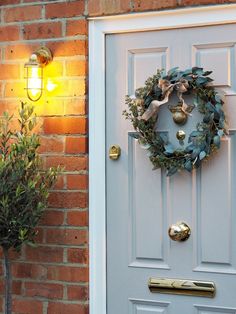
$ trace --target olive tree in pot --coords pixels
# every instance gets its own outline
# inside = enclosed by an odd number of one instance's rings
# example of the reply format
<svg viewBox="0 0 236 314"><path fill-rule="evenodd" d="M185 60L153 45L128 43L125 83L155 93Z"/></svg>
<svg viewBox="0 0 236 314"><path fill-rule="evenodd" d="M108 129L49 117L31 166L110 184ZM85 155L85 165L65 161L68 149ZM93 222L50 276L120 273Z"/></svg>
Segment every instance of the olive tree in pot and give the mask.
<svg viewBox="0 0 236 314"><path fill-rule="evenodd" d="M50 189L55 182L59 168L51 168L43 171L41 159L37 151L40 145L39 136L32 132L36 124L36 119L31 106L21 103L21 107L19 111L19 117L17 121L18 126L13 129L16 119L5 112L0 121L0 218L0 244L3 250L5 277L5 314L12 314L12 292L11 288L12 284L11 267L9 256L9 250L13 249L20 251L23 244L34 245L34 239L37 233L35 229L46 207Z"/></svg>

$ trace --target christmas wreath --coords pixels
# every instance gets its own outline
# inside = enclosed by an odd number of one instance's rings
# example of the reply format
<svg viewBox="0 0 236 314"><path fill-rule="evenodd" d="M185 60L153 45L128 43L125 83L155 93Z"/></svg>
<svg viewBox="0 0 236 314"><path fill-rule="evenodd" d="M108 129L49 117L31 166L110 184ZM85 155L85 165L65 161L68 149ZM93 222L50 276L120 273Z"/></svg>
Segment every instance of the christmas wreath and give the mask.
<svg viewBox="0 0 236 314"><path fill-rule="evenodd" d="M142 147L147 150L148 156L154 167L153 169L163 168L167 170L167 175L170 176L180 170L185 169L190 172L195 168L199 167L202 160L207 159L211 153L220 147L221 137L227 133L226 126L225 115L223 109L224 102L213 86L209 83L213 81L209 76L212 72L203 70L203 68L195 67L180 72L179 68L173 68L166 73L162 70L157 70L156 74L146 80L145 86L137 89L134 96L126 96L126 103L129 108L122 113L130 121L137 132L137 138ZM181 125L185 124L189 116L193 114L194 107L202 114L203 118L190 133L188 140L188 144L183 147L183 140L185 136L185 132L181 130L175 134L180 144L178 148L174 148L174 145L170 142L166 133L157 131L158 117L158 113L160 106L168 103L172 93L176 93L179 100L178 104L174 106L169 105L168 107L173 116L174 123ZM193 94L193 104L188 105L184 99L184 94Z"/></svg>

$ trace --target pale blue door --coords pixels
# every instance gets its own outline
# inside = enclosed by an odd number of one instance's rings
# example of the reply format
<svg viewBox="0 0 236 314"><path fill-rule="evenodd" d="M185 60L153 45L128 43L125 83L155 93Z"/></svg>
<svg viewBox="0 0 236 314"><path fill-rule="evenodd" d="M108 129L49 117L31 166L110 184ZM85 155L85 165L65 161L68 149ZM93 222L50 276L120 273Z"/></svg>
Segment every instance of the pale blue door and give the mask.
<svg viewBox="0 0 236 314"><path fill-rule="evenodd" d="M107 205L107 302L108 314L155 314L159 313L178 314L221 314L236 313L236 132L236 60L236 24L227 25L109 35L106 39L106 125L107 161L106 165ZM225 93L225 105L229 126L229 135L223 139L221 150L199 169L191 174L183 172L167 179L164 171L158 170L153 171L145 152L138 144L131 125L121 114L125 108L125 94L134 94L134 90L142 85L147 77L155 73L157 68L169 68L177 66L184 70L196 65L203 67L207 70L213 70L214 85ZM149 277L156 278L175 278L215 282L216 294L214 298L153 293L148 288ZM168 235L168 226L179 221L185 221L191 228L191 236L187 241L180 243L171 240ZM168 108L163 106L159 115L158 131L166 131L173 140L178 126L174 125ZM121 148L121 157L115 161L108 159L108 152L111 144L118 144ZM188 133L195 125L198 117L195 113L185 127Z"/></svg>

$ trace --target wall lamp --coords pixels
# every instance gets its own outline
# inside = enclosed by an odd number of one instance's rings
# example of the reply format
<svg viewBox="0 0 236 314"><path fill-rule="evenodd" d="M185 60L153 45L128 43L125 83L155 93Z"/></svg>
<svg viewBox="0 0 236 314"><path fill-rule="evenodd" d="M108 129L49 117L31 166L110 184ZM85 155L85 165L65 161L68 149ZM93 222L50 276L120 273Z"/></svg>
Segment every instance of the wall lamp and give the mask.
<svg viewBox="0 0 236 314"><path fill-rule="evenodd" d="M32 101L36 101L40 99L42 95L43 91L43 71L44 67L52 61L53 57L51 51L46 47L40 47L31 55L28 62L24 64L25 71L26 85L26 89L28 98Z"/></svg>

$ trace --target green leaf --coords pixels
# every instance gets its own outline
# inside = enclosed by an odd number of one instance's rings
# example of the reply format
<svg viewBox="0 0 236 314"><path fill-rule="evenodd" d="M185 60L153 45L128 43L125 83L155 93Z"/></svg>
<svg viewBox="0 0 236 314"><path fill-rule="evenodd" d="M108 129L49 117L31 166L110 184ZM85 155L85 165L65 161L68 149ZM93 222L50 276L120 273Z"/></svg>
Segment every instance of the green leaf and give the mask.
<svg viewBox="0 0 236 314"><path fill-rule="evenodd" d="M168 143L168 134L163 132L159 132L161 133L158 133L159 136L165 145L166 144Z"/></svg>
<svg viewBox="0 0 236 314"><path fill-rule="evenodd" d="M219 131L217 132L220 137L222 137L224 134L224 130L220 129L221 130L217 130Z"/></svg>
<svg viewBox="0 0 236 314"><path fill-rule="evenodd" d="M178 67L173 67L175 68L171 68L167 73L168 76L174 75L172 74L174 73L180 68Z"/></svg>
<svg viewBox="0 0 236 314"><path fill-rule="evenodd" d="M196 156L197 158L200 153L200 148L195 148L192 153L191 156L192 160L196 158Z"/></svg>
<svg viewBox="0 0 236 314"><path fill-rule="evenodd" d="M213 71L206 71L201 75L205 76L209 76L208 75L212 74Z"/></svg>
<svg viewBox="0 0 236 314"><path fill-rule="evenodd" d="M218 135L214 136L214 137L213 141L215 145L219 148L220 146L220 137L221 136Z"/></svg>
<svg viewBox="0 0 236 314"><path fill-rule="evenodd" d="M167 170L167 176L171 176L177 172L178 170L178 168L174 166L174 167L171 168Z"/></svg>
<svg viewBox="0 0 236 314"><path fill-rule="evenodd" d="M186 70L181 74L184 76L186 76L192 73L192 69L188 69Z"/></svg>
<svg viewBox="0 0 236 314"><path fill-rule="evenodd" d="M195 66L196 67L192 67L192 71L194 74L198 74L200 71L200 73L203 72L203 68Z"/></svg>
<svg viewBox="0 0 236 314"><path fill-rule="evenodd" d="M170 144L164 145L165 151L165 153L169 154L173 154L174 150L174 149L173 145L169 143Z"/></svg>
<svg viewBox="0 0 236 314"><path fill-rule="evenodd" d="M191 160L189 160L185 163L184 167L187 171L191 172L193 168Z"/></svg>
<svg viewBox="0 0 236 314"><path fill-rule="evenodd" d="M199 159L201 160L205 158L206 156L206 152L205 151L201 151L199 155Z"/></svg>
<svg viewBox="0 0 236 314"><path fill-rule="evenodd" d="M199 85L203 85L207 83L207 78L203 77L198 77L196 80L196 84Z"/></svg>

